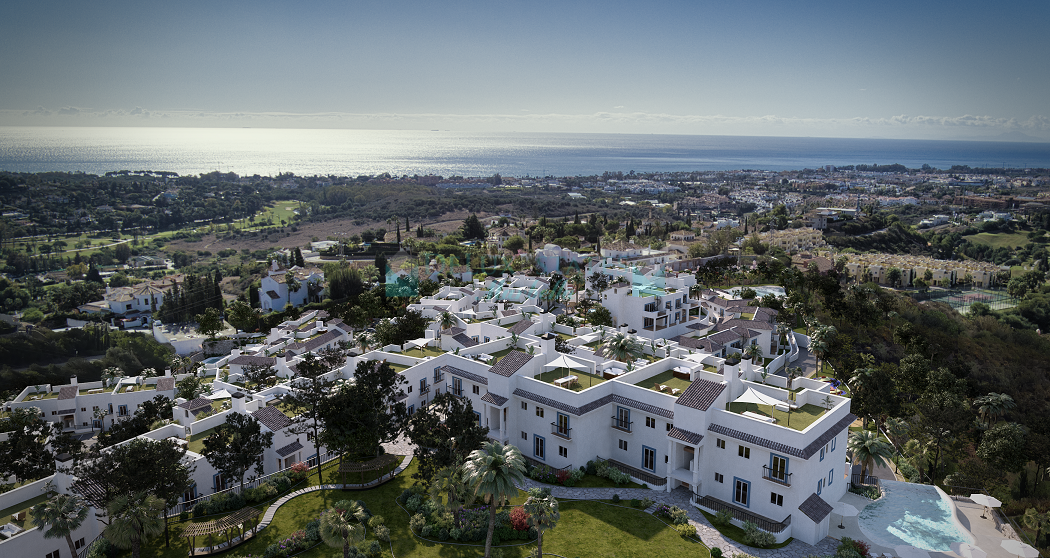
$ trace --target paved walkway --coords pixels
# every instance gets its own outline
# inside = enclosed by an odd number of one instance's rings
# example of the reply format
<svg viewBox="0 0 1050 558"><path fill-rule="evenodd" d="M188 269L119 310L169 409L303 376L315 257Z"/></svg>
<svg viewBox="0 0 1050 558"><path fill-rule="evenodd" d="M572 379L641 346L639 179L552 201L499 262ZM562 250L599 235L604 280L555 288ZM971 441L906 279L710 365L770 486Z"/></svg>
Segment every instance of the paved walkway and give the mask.
<svg viewBox="0 0 1050 558"><path fill-rule="evenodd" d="M526 479L521 488L526 490L535 487L551 488L552 495L561 499L590 500L610 500L615 493L625 500L650 498L660 504L674 505L687 511L690 517L690 523L696 527L698 535L707 546L720 548L725 556L736 554L747 554L761 558L801 558L834 554L839 542L832 538L825 538L816 547L797 540L780 549L761 549L747 546L723 538L720 532L708 522L699 509L692 505L690 492L681 488L676 489L669 493L664 491L648 489L612 488L580 488L549 485ZM653 513L655 505L646 512Z"/></svg>

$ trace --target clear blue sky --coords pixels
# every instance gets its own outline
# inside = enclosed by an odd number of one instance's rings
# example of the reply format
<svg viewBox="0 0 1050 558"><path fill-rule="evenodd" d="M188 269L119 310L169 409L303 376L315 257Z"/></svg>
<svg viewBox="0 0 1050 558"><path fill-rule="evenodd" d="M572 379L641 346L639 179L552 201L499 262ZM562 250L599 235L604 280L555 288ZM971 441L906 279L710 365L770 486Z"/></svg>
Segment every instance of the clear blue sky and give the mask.
<svg viewBox="0 0 1050 558"><path fill-rule="evenodd" d="M44 1L0 4L0 125L125 125L325 127L481 130L960 138L993 137L1009 132L1050 139L1050 2L826 2L500 1L471 2L235 1Z"/></svg>

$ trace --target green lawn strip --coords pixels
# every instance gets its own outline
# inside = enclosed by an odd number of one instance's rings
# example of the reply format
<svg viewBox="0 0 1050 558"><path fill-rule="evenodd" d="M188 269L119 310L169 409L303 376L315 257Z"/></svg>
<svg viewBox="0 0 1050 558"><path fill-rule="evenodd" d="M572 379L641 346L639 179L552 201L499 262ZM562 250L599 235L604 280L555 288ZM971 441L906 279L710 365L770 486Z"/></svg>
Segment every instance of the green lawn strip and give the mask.
<svg viewBox="0 0 1050 558"><path fill-rule="evenodd" d="M28 513L24 522L20 521L15 521L13 516L23 510L27 510L37 504L43 502L48 499L46 494L41 494L25 501L9 507L0 511L0 525L12 522L24 529L30 529L33 525L32 521Z"/></svg>
<svg viewBox="0 0 1050 558"><path fill-rule="evenodd" d="M827 411L823 407L807 404L789 414L775 409L772 415L778 426L783 426L802 431L822 416ZM730 403L728 411L739 414L748 411L765 416L770 416L770 406L751 403Z"/></svg>
<svg viewBox="0 0 1050 558"><path fill-rule="evenodd" d="M571 375L577 376L578 386L574 387L560 386L578 392L606 381L604 377L582 372L577 370L572 370L561 368L535 375L535 379L552 384L556 380Z"/></svg>
<svg viewBox="0 0 1050 558"><path fill-rule="evenodd" d="M670 389L679 389L683 391L689 387L692 382L674 377L674 371L668 370L645 380L636 383L635 385L651 389L656 385L665 385L669 388L668 393L670 392Z"/></svg>
<svg viewBox="0 0 1050 558"><path fill-rule="evenodd" d="M985 232L974 235L965 236L962 238L976 244L986 246L993 248L1014 248L1026 245L1029 241L1026 233L990 233Z"/></svg>
<svg viewBox="0 0 1050 558"><path fill-rule="evenodd" d="M752 546L745 542L744 533L743 529L734 525L722 526L716 524L714 515L701 510L704 516L720 533L724 537L740 544L747 546ZM790 544L794 539L790 537L781 543L765 548L770 549L777 549L782 548ZM753 547L757 549L762 547Z"/></svg>
<svg viewBox="0 0 1050 558"><path fill-rule="evenodd" d="M703 545L682 537L672 528L657 518L642 511L596 501L572 500L560 500L561 520L556 528L546 533L544 537L544 551L570 557L583 556L626 557L668 557L691 556L710 557L709 550Z"/></svg>

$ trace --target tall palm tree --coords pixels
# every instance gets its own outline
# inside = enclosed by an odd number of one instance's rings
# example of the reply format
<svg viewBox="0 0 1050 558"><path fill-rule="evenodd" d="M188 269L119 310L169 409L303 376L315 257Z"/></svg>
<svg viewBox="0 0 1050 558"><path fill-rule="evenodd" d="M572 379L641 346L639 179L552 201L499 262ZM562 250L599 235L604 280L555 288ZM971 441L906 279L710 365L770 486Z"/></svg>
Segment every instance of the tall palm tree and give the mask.
<svg viewBox="0 0 1050 558"><path fill-rule="evenodd" d="M867 476L869 471L873 471L876 465L888 466L888 462L892 457L892 446L880 438L878 433L865 430L850 433L847 445L848 449L852 452L854 461L862 463L862 476Z"/></svg>
<svg viewBox="0 0 1050 558"><path fill-rule="evenodd" d="M111 519L103 534L108 541L120 548L131 549L133 558L140 558L141 544L149 538L160 535L164 530L165 524L161 515L165 509L165 501L155 496L142 492L129 496L120 496L111 502L108 508L108 514Z"/></svg>
<svg viewBox="0 0 1050 558"><path fill-rule="evenodd" d="M750 344L744 347L742 354L744 358L748 358L754 365L754 358L762 356L763 352L760 346L756 343Z"/></svg>
<svg viewBox="0 0 1050 558"><path fill-rule="evenodd" d="M537 529L538 536L537 543L537 556L542 556L543 532L554 528L560 519L559 503L550 493L550 489L533 488L529 492L530 496L524 505L524 509L529 515L529 523Z"/></svg>
<svg viewBox="0 0 1050 558"><path fill-rule="evenodd" d="M632 361L641 355L643 351L642 347L637 338L628 334L618 332L606 341L604 345L606 355L612 356L615 360L623 362Z"/></svg>
<svg viewBox="0 0 1050 558"><path fill-rule="evenodd" d="M498 442L487 442L481 449L475 450L469 455L463 469L464 480L471 490L475 497L480 496L489 504L489 523L485 546L485 558L491 558L491 546L495 523L497 506L508 497L517 493L516 483L523 483L525 470L524 459L518 448L512 445L504 445Z"/></svg>
<svg viewBox="0 0 1050 558"><path fill-rule="evenodd" d="M65 538L70 550L71 556L76 558L77 552L71 534L81 526L88 514L88 506L85 500L78 495L60 494L34 506L29 510L34 524L41 528L45 539L60 538Z"/></svg>
<svg viewBox="0 0 1050 558"><path fill-rule="evenodd" d="M452 313L445 309L438 317L438 323L441 330L447 330L455 326L457 322L455 317Z"/></svg>
<svg viewBox="0 0 1050 558"><path fill-rule="evenodd" d="M366 331L358 334L355 338L356 343L361 349L363 353L367 352L373 346L375 342L374 336L370 333Z"/></svg>
<svg viewBox="0 0 1050 558"><path fill-rule="evenodd" d="M990 418L997 422L1007 411L1017 407L1012 397L1005 393L998 393L992 392L987 395L975 399L974 403L978 408L978 412L982 419L986 425L990 424Z"/></svg>
<svg viewBox="0 0 1050 558"><path fill-rule="evenodd" d="M457 464L442 469L436 472L430 484L429 493L431 500L438 503L444 502L441 507L452 513L458 526L459 519L456 512L463 506L468 487L464 484L462 476L463 472L462 465Z"/></svg>
<svg viewBox="0 0 1050 558"><path fill-rule="evenodd" d="M582 273L578 272L570 276L569 280L574 288L576 300L576 306L579 307L579 299L580 291L584 289L586 285L586 279Z"/></svg>
<svg viewBox="0 0 1050 558"><path fill-rule="evenodd" d="M344 500L335 503L334 507L324 511L320 517L319 531L322 539L326 545L332 548L343 548L343 558L349 558L351 541L364 537L365 531L364 521L368 518L362 506L358 502Z"/></svg>
<svg viewBox="0 0 1050 558"><path fill-rule="evenodd" d="M810 344L810 348L818 358L817 367L818 375L822 375L822 362L831 344L837 335L837 330L834 326L817 324L811 337Z"/></svg>

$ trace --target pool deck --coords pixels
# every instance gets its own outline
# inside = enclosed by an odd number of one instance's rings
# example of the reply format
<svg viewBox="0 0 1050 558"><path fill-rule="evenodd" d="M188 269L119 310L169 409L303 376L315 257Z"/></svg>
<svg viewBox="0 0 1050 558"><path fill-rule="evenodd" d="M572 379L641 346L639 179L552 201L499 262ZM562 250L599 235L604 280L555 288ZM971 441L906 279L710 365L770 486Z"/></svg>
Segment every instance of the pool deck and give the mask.
<svg viewBox="0 0 1050 558"><path fill-rule="evenodd" d="M952 500L958 511L957 517L965 528L976 538L976 545L986 552L990 558L1017 558L1004 550L1000 545L1005 538L1018 538L1010 526L1006 525L1004 529L1009 535L996 529L995 521L990 514L985 520L981 518L984 508L973 503L966 499ZM898 556L893 548L888 548L872 543L860 528L858 517L847 517L842 520L843 529L839 529L840 519L839 514L831 513L828 536L837 539L848 537L869 542L872 556L888 553L893 556ZM861 510L873 502L861 496L848 492L838 501L847 503ZM931 558L961 558L953 552L931 552L929 554Z"/></svg>

